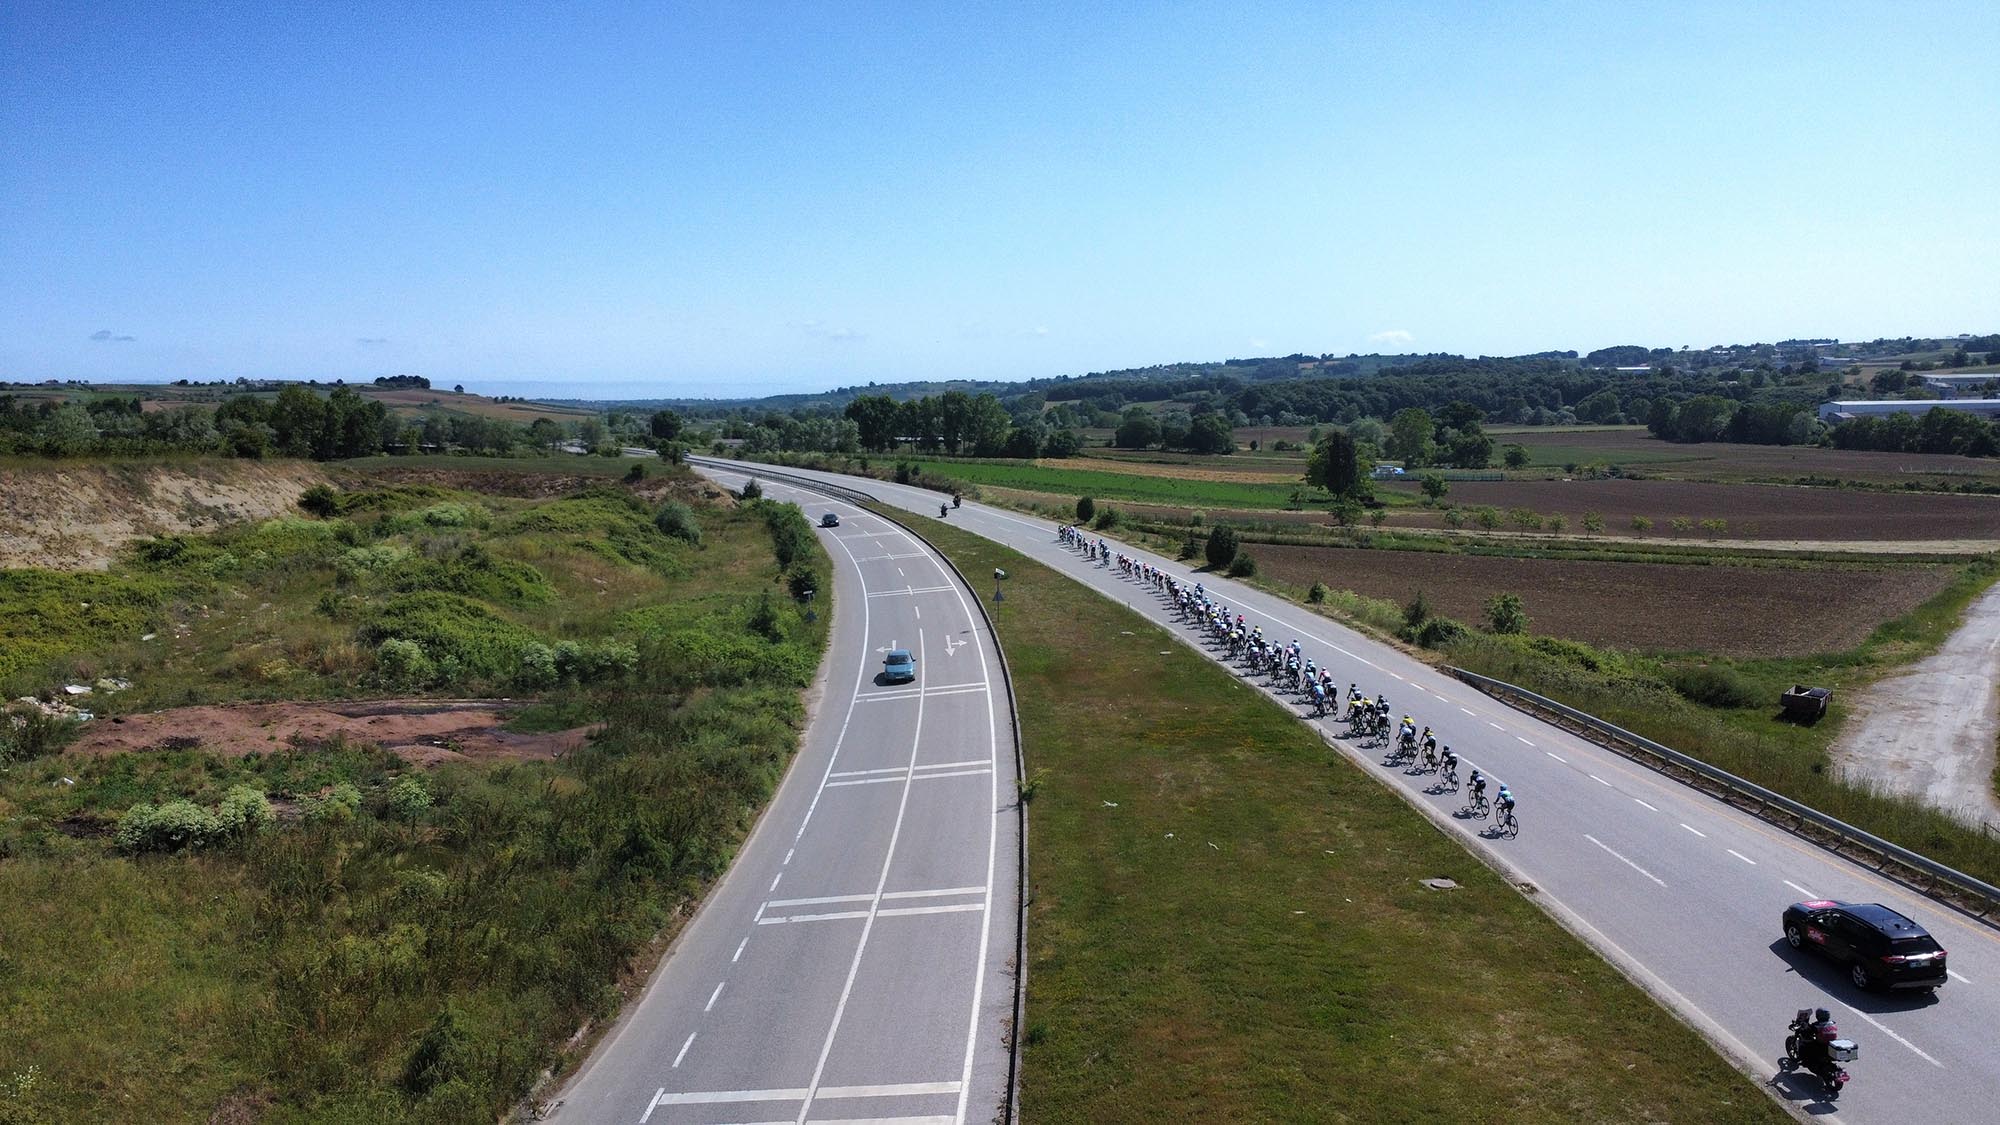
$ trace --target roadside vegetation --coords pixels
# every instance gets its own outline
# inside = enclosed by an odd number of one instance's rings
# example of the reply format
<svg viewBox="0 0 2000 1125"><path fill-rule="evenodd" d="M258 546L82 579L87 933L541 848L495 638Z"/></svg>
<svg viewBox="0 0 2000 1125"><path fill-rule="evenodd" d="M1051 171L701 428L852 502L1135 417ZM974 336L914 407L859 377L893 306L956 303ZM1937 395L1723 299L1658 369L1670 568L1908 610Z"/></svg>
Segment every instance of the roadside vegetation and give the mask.
<svg viewBox="0 0 2000 1125"><path fill-rule="evenodd" d="M1007 601L992 605L1018 693L1025 761L1032 781L1028 1001L1024 1029L1023 1116L1031 1121L1378 1120L1389 1105L1400 1119L1781 1121L1784 1114L1690 1031L1389 791L1335 754L1290 715L1143 619L1016 553L933 520L923 528L968 573L1007 570ZM1458 890L1430 890L1419 879L1454 878Z"/></svg>
<svg viewBox="0 0 2000 1125"><path fill-rule="evenodd" d="M298 514L209 535L146 539L104 574L0 571L0 686L45 702L0 722L0 1048L0 1123L27 1125L113 1114L127 1120L489 1122L585 1045L571 1034L617 1010L630 979L722 869L782 774L803 716L800 699L824 648L824 620L808 623L787 591L797 582L824 589L825 560L796 507L711 502L678 470L642 490L611 483L540 501L398 485L315 491ZM358 739L272 734L264 747L220 753L196 726L139 752L83 753L64 748L139 712L189 703L389 697L412 701L511 696L517 731L596 730L560 756L487 757L442 746L434 769ZM97 712L80 728L42 713L75 705Z"/></svg>

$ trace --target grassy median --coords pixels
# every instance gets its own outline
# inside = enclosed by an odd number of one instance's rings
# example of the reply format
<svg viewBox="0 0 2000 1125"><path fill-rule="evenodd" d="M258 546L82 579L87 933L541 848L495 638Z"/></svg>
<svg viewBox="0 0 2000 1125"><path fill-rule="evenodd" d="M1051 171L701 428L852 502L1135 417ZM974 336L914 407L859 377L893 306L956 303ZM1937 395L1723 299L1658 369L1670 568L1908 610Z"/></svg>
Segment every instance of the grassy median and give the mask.
<svg viewBox="0 0 2000 1125"><path fill-rule="evenodd" d="M996 566L1010 572L995 619L1014 674L1028 771L1037 783L1029 814L1031 893L1023 1117L1039 1122L1325 1120L1785 1121L1785 1113L1697 1036L1383 786L1329 751L1301 722L1150 623L1023 556L934 520L918 522L981 585ZM1454 878L1458 890L1429 890L1419 879Z"/></svg>

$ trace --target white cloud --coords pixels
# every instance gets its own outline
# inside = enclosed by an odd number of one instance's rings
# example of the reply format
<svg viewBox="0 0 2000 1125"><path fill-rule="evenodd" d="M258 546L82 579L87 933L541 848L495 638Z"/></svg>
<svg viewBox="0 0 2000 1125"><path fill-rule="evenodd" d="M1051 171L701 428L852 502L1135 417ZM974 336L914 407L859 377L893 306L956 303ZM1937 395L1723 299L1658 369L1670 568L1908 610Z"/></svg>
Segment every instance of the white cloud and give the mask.
<svg viewBox="0 0 2000 1125"><path fill-rule="evenodd" d="M1261 350L1269 348L1270 344L1270 340L1260 337L1252 337L1247 341L1248 347L1254 350Z"/></svg>
<svg viewBox="0 0 2000 1125"><path fill-rule="evenodd" d="M1414 335L1406 329L1389 329L1370 334L1367 338L1368 343L1380 345L1409 345L1414 343Z"/></svg>

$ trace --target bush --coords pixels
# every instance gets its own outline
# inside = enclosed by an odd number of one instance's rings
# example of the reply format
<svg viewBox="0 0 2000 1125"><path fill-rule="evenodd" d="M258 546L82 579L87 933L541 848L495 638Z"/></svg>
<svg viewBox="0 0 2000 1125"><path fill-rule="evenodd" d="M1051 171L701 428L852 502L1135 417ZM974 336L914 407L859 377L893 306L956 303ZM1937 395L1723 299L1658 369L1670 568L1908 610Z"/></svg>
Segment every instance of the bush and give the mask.
<svg viewBox="0 0 2000 1125"><path fill-rule="evenodd" d="M655 527L668 536L697 546L701 544L702 532L692 510L686 504L675 501L669 501L661 507L655 517Z"/></svg>
<svg viewBox="0 0 2000 1125"><path fill-rule="evenodd" d="M1202 554L1204 547L1203 540L1198 536L1190 534L1183 542L1177 557L1182 561L1190 560Z"/></svg>
<svg viewBox="0 0 2000 1125"><path fill-rule="evenodd" d="M1691 701L1706 706L1720 708L1744 708L1756 706L1766 700L1750 680L1726 668L1709 665L1699 666L1674 670L1668 674L1668 681L1675 691Z"/></svg>
<svg viewBox="0 0 2000 1125"><path fill-rule="evenodd" d="M1644 533L1652 528L1653 522L1650 518L1640 515L1636 515L1631 518L1630 525L1633 531L1639 533Z"/></svg>
<svg viewBox="0 0 2000 1125"><path fill-rule="evenodd" d="M340 824L353 820L362 803L362 794L352 783L341 782L334 785L329 793L323 797L304 801L306 821L316 824Z"/></svg>
<svg viewBox="0 0 2000 1125"><path fill-rule="evenodd" d="M1585 531L1592 534L1604 532L1605 524L1603 516L1599 513L1591 511L1584 513L1582 520L1582 526Z"/></svg>
<svg viewBox="0 0 2000 1125"><path fill-rule="evenodd" d="M522 651L520 669L516 679L524 685L531 687L543 687L554 683L558 676L556 658L553 650L545 644L537 642L525 647Z"/></svg>
<svg viewBox="0 0 2000 1125"><path fill-rule="evenodd" d="M1121 522L1122 518L1116 509L1108 505L1098 511L1093 525L1096 530L1109 530L1117 528Z"/></svg>
<svg viewBox="0 0 2000 1125"><path fill-rule="evenodd" d="M1454 529L1462 528L1465 522L1465 515L1462 509L1455 506L1444 508L1442 515L1442 520L1447 527Z"/></svg>
<svg viewBox="0 0 2000 1125"><path fill-rule="evenodd" d="M233 836L251 835L271 825L275 818L269 802L263 791L248 785L236 785L227 792L217 811L217 818L222 833Z"/></svg>
<svg viewBox="0 0 2000 1125"><path fill-rule="evenodd" d="M810 595L825 587L820 575L810 567L798 566L789 571L786 577L787 590L794 600L803 601Z"/></svg>
<svg viewBox="0 0 2000 1125"><path fill-rule="evenodd" d="M751 631L773 642L782 641L783 635L776 607L768 591L765 591L753 605L748 620L748 625Z"/></svg>
<svg viewBox="0 0 2000 1125"><path fill-rule="evenodd" d="M1087 496L1078 499L1075 506L1076 520L1079 525L1087 525L1094 516L1096 508L1094 498Z"/></svg>
<svg viewBox="0 0 2000 1125"><path fill-rule="evenodd" d="M391 816L402 821L415 821L432 806L434 799L427 784L421 776L406 773L390 787L387 796L387 806Z"/></svg>
<svg viewBox="0 0 2000 1125"><path fill-rule="evenodd" d="M224 834L222 823L216 815L187 799L176 799L157 806L143 803L132 806L121 819L115 834L116 847L127 852L172 851L202 846L221 838Z"/></svg>
<svg viewBox="0 0 2000 1125"><path fill-rule="evenodd" d="M1205 558L1210 567L1216 569L1226 568L1235 558L1239 550L1239 540L1233 529L1226 525L1216 525L1207 537L1205 548Z"/></svg>
<svg viewBox="0 0 2000 1125"><path fill-rule="evenodd" d="M322 518L333 515L338 509L339 504L337 494L330 486L323 484L316 484L305 490L298 499L297 506L309 514Z"/></svg>
<svg viewBox="0 0 2000 1125"><path fill-rule="evenodd" d="M1315 581L1307 594L1307 604L1318 605L1324 604L1330 591L1323 582Z"/></svg>
<svg viewBox="0 0 2000 1125"><path fill-rule="evenodd" d="M407 689L419 688L431 682L436 676L436 667L418 643L404 639L393 638L384 641L376 652L376 669L383 681L391 687Z"/></svg>
<svg viewBox="0 0 2000 1125"><path fill-rule="evenodd" d="M1520 598L1513 593L1502 593L1487 602L1485 607L1487 619L1493 632L1503 634L1517 634L1526 632L1529 620Z"/></svg>
<svg viewBox="0 0 2000 1125"><path fill-rule="evenodd" d="M1470 634L1470 630L1462 624L1449 618L1433 616L1425 620L1423 624L1414 631L1411 640L1422 647L1434 649L1442 648Z"/></svg>
<svg viewBox="0 0 2000 1125"><path fill-rule="evenodd" d="M1238 552L1227 567L1227 576L1235 578L1255 577L1257 571L1256 563L1253 556L1246 552Z"/></svg>
<svg viewBox="0 0 2000 1125"><path fill-rule="evenodd" d="M1411 601L1404 608L1403 614L1404 636L1413 638L1422 625L1433 617L1434 610L1425 593L1420 588Z"/></svg>
<svg viewBox="0 0 2000 1125"><path fill-rule="evenodd" d="M745 501L761 499L763 495L763 489L759 481L754 478L749 478L745 483L739 493L740 498Z"/></svg>

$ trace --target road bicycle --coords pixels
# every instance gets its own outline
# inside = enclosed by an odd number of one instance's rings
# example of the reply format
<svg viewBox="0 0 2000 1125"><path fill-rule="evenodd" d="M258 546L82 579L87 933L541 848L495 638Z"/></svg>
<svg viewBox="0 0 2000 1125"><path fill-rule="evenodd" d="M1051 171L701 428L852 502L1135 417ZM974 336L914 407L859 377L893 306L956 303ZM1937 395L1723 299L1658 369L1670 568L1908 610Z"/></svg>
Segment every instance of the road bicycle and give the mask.
<svg viewBox="0 0 2000 1125"><path fill-rule="evenodd" d="M1494 827L1496 834L1503 835L1511 838L1518 835L1519 828L1517 819L1512 809L1507 809L1499 812L1496 818Z"/></svg>
<svg viewBox="0 0 2000 1125"><path fill-rule="evenodd" d="M1479 819L1484 819L1491 813L1491 805L1489 799L1482 794L1473 798L1463 810L1469 816Z"/></svg>

